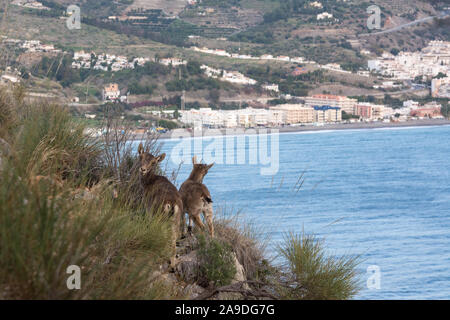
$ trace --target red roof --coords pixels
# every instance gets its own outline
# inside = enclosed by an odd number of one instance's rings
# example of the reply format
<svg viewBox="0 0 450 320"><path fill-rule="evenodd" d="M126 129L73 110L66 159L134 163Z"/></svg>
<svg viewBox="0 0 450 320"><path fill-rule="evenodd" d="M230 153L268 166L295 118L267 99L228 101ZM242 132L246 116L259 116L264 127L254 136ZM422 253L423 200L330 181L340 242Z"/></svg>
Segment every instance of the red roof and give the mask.
<svg viewBox="0 0 450 320"><path fill-rule="evenodd" d="M296 76L298 76L309 72L305 69L306 68L298 67L293 71L292 71L291 75Z"/></svg>

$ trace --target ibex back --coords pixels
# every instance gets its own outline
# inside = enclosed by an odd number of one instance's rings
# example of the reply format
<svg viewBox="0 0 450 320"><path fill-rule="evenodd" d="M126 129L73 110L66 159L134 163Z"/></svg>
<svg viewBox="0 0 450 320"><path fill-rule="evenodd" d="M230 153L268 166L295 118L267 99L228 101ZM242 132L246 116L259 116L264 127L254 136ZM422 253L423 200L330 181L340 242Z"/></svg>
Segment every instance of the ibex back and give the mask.
<svg viewBox="0 0 450 320"><path fill-rule="evenodd" d="M139 146L138 150L140 161L140 166L139 170L140 174L141 182L144 188L144 195L146 203L146 208L148 213L161 212L172 218L172 252L171 265L175 267L176 257L176 241L181 235L184 226L180 226L181 218L183 211L183 205L182 198L176 187L165 177L157 174L158 166L160 162L164 160L165 154L159 156L155 156L144 150L142 143Z"/></svg>
<svg viewBox="0 0 450 320"><path fill-rule="evenodd" d="M203 213L211 236L214 237L213 214L212 199L209 190L203 183L203 179L213 164L209 165L197 163L195 155L192 160L193 162L193 169L188 179L181 186L180 191L183 200L184 212L187 212L189 216L189 229L192 229L192 221L194 221L197 226L203 230L206 229L201 219L201 214Z"/></svg>

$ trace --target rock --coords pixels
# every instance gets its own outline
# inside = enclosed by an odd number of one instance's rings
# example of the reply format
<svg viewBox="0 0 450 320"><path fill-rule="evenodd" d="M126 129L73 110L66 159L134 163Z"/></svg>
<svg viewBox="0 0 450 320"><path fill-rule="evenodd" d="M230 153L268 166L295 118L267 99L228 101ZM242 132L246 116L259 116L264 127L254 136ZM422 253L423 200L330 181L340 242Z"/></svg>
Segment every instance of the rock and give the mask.
<svg viewBox="0 0 450 320"><path fill-rule="evenodd" d="M159 271L155 271L150 278L151 283L149 287L155 287L159 290L161 299L170 299L175 293L179 291L179 284L175 275L170 273L163 273Z"/></svg>
<svg viewBox="0 0 450 320"><path fill-rule="evenodd" d="M185 238L181 239L177 242L177 254L182 255L184 255L188 254L196 248L198 247L198 242L197 238L193 235L190 235L189 233L185 233Z"/></svg>
<svg viewBox="0 0 450 320"><path fill-rule="evenodd" d="M226 292L220 292L212 299L215 300L242 300L243 298L243 297L240 293Z"/></svg>
<svg viewBox="0 0 450 320"><path fill-rule="evenodd" d="M190 300L194 299L205 292L205 289L196 284L190 284L186 286L183 291L183 295L186 296L187 299Z"/></svg>
<svg viewBox="0 0 450 320"><path fill-rule="evenodd" d="M189 254L179 257L175 272L180 276L180 278L187 282L194 282L197 280L198 276L198 261L197 252L192 250Z"/></svg>
<svg viewBox="0 0 450 320"><path fill-rule="evenodd" d="M232 281L232 284L240 282L248 281L245 275L244 267L239 262L235 253L233 253L234 262L235 266L236 272L235 276ZM244 283L242 287L243 289L248 290L250 289L247 283Z"/></svg>
<svg viewBox="0 0 450 320"><path fill-rule="evenodd" d="M160 276L161 278L162 273L159 271L154 271L151 276L150 279L152 281L156 281Z"/></svg>
<svg viewBox="0 0 450 320"><path fill-rule="evenodd" d="M156 283L157 282L161 283L166 286L171 287L172 287L176 286L178 282L176 276L172 273L162 273L158 271L154 271L151 277L151 281Z"/></svg>

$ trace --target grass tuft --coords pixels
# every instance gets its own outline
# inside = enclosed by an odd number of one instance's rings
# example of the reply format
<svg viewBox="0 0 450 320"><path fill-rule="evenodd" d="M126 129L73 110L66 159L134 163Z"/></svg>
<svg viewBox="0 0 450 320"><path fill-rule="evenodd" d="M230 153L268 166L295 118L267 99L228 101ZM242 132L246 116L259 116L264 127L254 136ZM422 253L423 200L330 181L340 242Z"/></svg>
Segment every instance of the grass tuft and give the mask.
<svg viewBox="0 0 450 320"><path fill-rule="evenodd" d="M287 262L287 277L284 281L289 283L282 288L282 296L287 299L324 300L336 300L349 299L355 296L359 290L360 286L356 269L359 263L359 256L346 256L338 257L326 255L323 241L317 239L314 235L310 235L303 233L299 235L289 233L285 238L285 244L279 247L279 251L281 255Z"/></svg>

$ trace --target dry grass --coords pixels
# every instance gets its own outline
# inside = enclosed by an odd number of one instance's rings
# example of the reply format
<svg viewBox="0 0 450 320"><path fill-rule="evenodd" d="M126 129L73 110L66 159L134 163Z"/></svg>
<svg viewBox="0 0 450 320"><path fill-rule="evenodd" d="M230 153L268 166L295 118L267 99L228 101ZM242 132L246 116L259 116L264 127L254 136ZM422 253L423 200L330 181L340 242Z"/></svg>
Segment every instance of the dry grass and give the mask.
<svg viewBox="0 0 450 320"><path fill-rule="evenodd" d="M218 216L215 217L214 225L216 236L219 239L231 245L236 255L238 260L244 268L246 276L249 280L259 280L266 266L263 264L267 239L262 236L263 233L257 230L249 224L244 223L240 218L238 214L226 215L222 212L218 211Z"/></svg>
<svg viewBox="0 0 450 320"><path fill-rule="evenodd" d="M114 176L110 176L111 169L104 160L104 144L86 137L82 126L74 122L67 110L58 106L42 104L38 105L22 105L11 118L4 118L2 123L7 125L0 138L7 140L11 150L10 155L2 157L2 170L0 174L0 297L13 299L128 299L170 298L171 290L161 290L161 285L151 280L151 275L169 257L170 224L163 216L140 216L112 192L115 185ZM71 265L79 265L82 271L82 290L68 290L66 283L67 277L66 268ZM0 103L3 109L10 110L18 103L13 96L2 92Z"/></svg>

